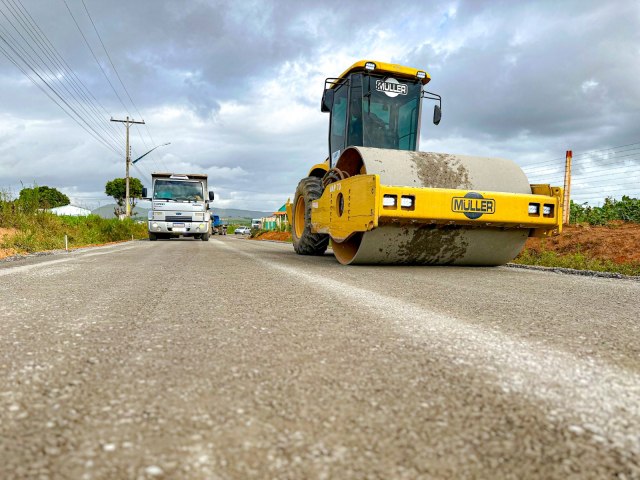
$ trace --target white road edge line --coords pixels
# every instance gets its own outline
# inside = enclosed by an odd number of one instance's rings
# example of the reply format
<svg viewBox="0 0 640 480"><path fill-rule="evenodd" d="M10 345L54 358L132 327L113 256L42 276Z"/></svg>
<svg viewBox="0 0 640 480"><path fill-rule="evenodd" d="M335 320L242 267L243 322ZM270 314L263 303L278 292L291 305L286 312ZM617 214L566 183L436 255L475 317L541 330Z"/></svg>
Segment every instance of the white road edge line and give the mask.
<svg viewBox="0 0 640 480"><path fill-rule="evenodd" d="M104 255L120 252L136 248L135 246L130 246L107 251L80 253L72 256L60 259L45 261L27 265L20 265L8 267L0 270L0 276L4 276L13 274L20 273L34 269L45 267L61 263L65 263L74 260L93 256ZM101 247L99 248L114 248L118 246L116 244L115 246Z"/></svg>
<svg viewBox="0 0 640 480"><path fill-rule="evenodd" d="M495 379L504 392L519 394L527 398L544 402L551 407L550 417L566 421L572 434L588 434L595 443L605 444L607 439L612 446L640 455L640 375L591 358L581 359L570 353L559 350L541 342L532 342L485 329L456 318L431 311L417 305L328 278L315 276L298 268L282 265L216 240L220 245L272 268L297 278L314 287L327 291L334 297L349 300L360 309L367 308L373 314L389 320L402 332L429 342L429 349L463 367L478 370Z"/></svg>

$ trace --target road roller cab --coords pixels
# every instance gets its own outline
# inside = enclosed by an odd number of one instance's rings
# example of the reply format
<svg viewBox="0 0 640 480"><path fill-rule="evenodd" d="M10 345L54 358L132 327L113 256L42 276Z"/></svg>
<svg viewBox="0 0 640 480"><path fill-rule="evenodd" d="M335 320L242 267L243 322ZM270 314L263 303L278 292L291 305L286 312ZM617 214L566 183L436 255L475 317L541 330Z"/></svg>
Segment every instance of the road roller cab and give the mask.
<svg viewBox="0 0 640 480"><path fill-rule="evenodd" d="M439 104L434 107L434 123L438 124L440 120L440 96L422 89L431 80L426 72L406 67L378 62L359 61L352 66L339 77L326 79L321 105L321 111L330 113L329 144L329 153L330 163L334 164L347 146L360 146L409 151L414 151L418 149L422 98L438 99Z"/></svg>
<svg viewBox="0 0 640 480"><path fill-rule="evenodd" d="M433 121L437 126L441 116L441 97L423 89L431 77L424 71L398 65L363 60L354 64L339 77L326 79L320 110L330 112L329 155L326 161L312 166L308 176L299 182L293 203L287 203L287 212L292 225L293 247L298 254L323 255L331 238L334 255L342 263L497 265L510 261L520 252L528 236L547 236L559 233L561 228L562 189L545 185L530 185L524 173L513 161L503 159L418 151L422 98L436 100Z"/></svg>

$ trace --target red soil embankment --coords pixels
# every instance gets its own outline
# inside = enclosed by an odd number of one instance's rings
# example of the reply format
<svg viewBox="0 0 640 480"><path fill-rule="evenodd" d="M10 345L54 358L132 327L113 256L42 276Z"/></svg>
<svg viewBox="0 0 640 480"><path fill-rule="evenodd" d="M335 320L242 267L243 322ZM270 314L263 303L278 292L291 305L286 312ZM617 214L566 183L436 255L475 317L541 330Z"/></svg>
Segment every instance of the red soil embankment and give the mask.
<svg viewBox="0 0 640 480"><path fill-rule="evenodd" d="M577 225L565 226L561 235L545 239L535 238L528 238L526 248L534 252L551 251L559 255L580 253L589 258L611 261L618 264L640 263L640 224L615 221L605 226Z"/></svg>
<svg viewBox="0 0 640 480"><path fill-rule="evenodd" d="M257 237L251 239L256 240L265 240L286 241L291 241L291 232L285 232L269 231L263 233Z"/></svg>

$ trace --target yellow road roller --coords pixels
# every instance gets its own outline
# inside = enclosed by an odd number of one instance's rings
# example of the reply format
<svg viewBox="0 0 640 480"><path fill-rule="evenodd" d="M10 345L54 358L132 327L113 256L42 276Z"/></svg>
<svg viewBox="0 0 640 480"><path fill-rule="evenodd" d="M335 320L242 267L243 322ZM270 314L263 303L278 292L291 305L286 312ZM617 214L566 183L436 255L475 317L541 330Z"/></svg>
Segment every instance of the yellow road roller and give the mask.
<svg viewBox="0 0 640 480"><path fill-rule="evenodd" d="M330 241L335 258L342 264L502 265L517 256L529 236L544 237L560 233L562 226L562 188L545 185L530 185L524 172L513 162L505 159L418 151L422 99L434 100L433 123L437 125L441 117L441 97L423 88L431 79L424 70L375 61L362 60L354 64L337 78L327 78L320 109L330 114L328 159L310 168L308 176L299 182L293 202L287 201L287 214L292 227L293 247L300 255L323 255Z"/></svg>

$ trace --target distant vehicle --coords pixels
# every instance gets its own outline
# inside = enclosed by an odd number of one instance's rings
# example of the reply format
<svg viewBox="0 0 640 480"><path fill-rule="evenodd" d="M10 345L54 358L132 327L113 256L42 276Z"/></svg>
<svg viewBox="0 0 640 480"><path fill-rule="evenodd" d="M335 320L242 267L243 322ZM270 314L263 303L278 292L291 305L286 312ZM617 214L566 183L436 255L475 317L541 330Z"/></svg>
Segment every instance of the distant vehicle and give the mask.
<svg viewBox="0 0 640 480"><path fill-rule="evenodd" d="M227 225L223 223L219 216L211 214L211 232L214 236L215 234L222 235L226 235L227 231Z"/></svg>
<svg viewBox="0 0 640 480"><path fill-rule="evenodd" d="M205 241L209 240L210 221L209 202L214 199L213 191L207 191L207 174L188 174L152 173L152 183L151 198L147 198L147 189L143 188L142 197L152 201L152 207L148 214L148 232L149 240L166 239L173 237L188 236Z"/></svg>
<svg viewBox="0 0 640 480"><path fill-rule="evenodd" d="M254 229L252 228L260 229L262 226L262 220L260 219L252 219L251 224L251 228Z"/></svg>
<svg viewBox="0 0 640 480"><path fill-rule="evenodd" d="M247 235L251 233L249 228L247 227L239 227L235 229L234 234L238 235L239 234L243 235L247 234Z"/></svg>

